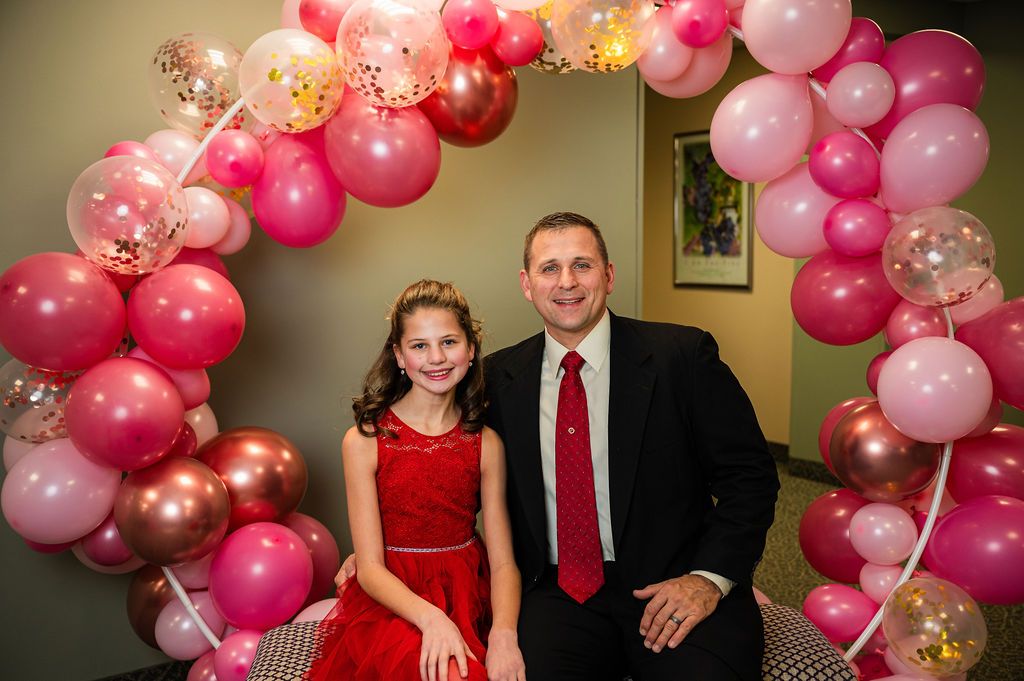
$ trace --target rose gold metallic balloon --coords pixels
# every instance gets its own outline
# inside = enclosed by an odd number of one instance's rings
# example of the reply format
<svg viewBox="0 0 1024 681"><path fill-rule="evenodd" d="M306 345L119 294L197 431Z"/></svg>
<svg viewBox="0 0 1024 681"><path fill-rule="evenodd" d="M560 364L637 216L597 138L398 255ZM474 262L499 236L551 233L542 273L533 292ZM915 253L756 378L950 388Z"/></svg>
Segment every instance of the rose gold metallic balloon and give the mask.
<svg viewBox="0 0 1024 681"><path fill-rule="evenodd" d="M252 522L279 521L296 509L305 492L307 484L307 470L303 457L295 445L286 438L272 430L258 427L243 427L224 431L202 446L196 456L219 476L228 490L231 505L230 518L230 531Z"/></svg>
<svg viewBox="0 0 1024 681"><path fill-rule="evenodd" d="M192 458L173 457L164 459L153 465L130 473L121 486L114 505L115 522L125 544L138 556L155 565L172 566L199 559L214 549L227 531L230 508L228 493L218 476L206 465Z"/></svg>
<svg viewBox="0 0 1024 681"><path fill-rule="evenodd" d="M154 565L145 565L135 573L129 587L127 597L127 615L132 628L143 641L155 649L159 649L155 637L155 622L162 609L175 595L161 569Z"/></svg>
<svg viewBox="0 0 1024 681"><path fill-rule="evenodd" d="M942 445L915 441L902 434L885 418L877 401L872 400L849 411L836 425L830 441L830 458L837 476L849 489L867 499L877 502L895 502L924 490L935 476L939 463Z"/></svg>
<svg viewBox="0 0 1024 681"><path fill-rule="evenodd" d="M442 140L455 146L472 147L483 145L495 139L505 130L511 121L517 105L518 88L515 71L500 60L488 46L478 50L468 50L452 45L446 73L435 91L417 105L424 112Z"/></svg>

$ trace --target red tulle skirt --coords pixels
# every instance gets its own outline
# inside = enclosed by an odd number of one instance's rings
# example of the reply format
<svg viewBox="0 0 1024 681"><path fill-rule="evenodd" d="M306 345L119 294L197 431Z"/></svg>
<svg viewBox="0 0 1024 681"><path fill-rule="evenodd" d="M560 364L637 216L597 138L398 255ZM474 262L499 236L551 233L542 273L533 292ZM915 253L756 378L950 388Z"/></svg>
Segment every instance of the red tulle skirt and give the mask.
<svg viewBox="0 0 1024 681"><path fill-rule="evenodd" d="M306 681L420 681L419 662L422 636L419 629L372 599L354 579L321 626L322 643L314 654L311 669L302 677ZM458 627L467 645L480 663L470 660L470 679L486 681L484 643L489 627L489 572L483 545L479 539L464 548L435 552L413 552L385 551L385 560L387 568L414 593L441 609Z"/></svg>

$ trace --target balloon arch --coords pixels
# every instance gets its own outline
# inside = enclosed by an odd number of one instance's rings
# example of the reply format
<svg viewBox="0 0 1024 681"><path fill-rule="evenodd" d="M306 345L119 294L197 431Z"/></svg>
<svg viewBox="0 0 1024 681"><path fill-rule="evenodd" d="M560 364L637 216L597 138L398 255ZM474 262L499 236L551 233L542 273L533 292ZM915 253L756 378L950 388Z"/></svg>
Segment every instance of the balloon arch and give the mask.
<svg viewBox="0 0 1024 681"><path fill-rule="evenodd" d="M884 330L889 346L867 369L874 398L849 399L829 411L819 434L820 455L846 488L825 494L808 506L800 526L800 544L810 565L835 583L814 588L804 601L804 613L852 660L862 651L883 658L892 674L962 676L984 653L987 629L975 602L1024 604L1024 545L1024 471L1014 456L1024 450L1024 429L1000 423L1001 401L1024 409L1024 298L1004 302L991 235L977 217L947 205L976 183L988 160L988 133L974 112L984 89L984 64L972 44L946 31L918 31L886 45L877 23L853 16L850 0L680 0L660 7L651 0L451 0L441 9L437 0L285 0L281 28L258 38L244 54L213 34L186 33L164 41L149 64L150 89L169 128L114 146L74 181L66 215L79 254L41 253L23 258L0 275L0 342L14 358L0 369L4 406L3 517L31 548L47 553L71 548L84 564L103 573L136 572L127 597L130 623L143 640L177 659L199 659L192 673L225 681L244 678L261 632L288 620L322 618L339 557L336 542L318 520L296 512L308 479L301 453L282 435L259 427L218 431L205 369L225 359L238 344L246 321L242 302L218 256L242 250L251 234L250 214L271 238L290 247L311 247L328 239L342 222L347 194L373 206L404 206L427 193L439 173L441 140L468 148L492 141L508 126L517 105L516 65L558 75L578 69L606 74L636 64L648 86L672 98L705 93L724 76L736 37L769 72L740 84L721 101L710 126L713 157L733 178L767 183L757 203L756 230L769 248L789 258L810 257L793 282L791 305L799 326L821 343L856 344Z"/></svg>

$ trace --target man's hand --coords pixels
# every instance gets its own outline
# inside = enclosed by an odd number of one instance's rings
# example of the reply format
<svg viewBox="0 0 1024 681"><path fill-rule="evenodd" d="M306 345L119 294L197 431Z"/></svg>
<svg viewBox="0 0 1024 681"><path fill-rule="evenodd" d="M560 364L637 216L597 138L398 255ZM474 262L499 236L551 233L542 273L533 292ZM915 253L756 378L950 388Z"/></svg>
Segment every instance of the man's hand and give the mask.
<svg viewBox="0 0 1024 681"><path fill-rule="evenodd" d="M651 599L645 608L640 625L640 634L645 636L645 646L657 654L666 646L675 649L695 626L713 612L722 596L721 590L707 578L699 575L688 574L680 577L663 581L632 592L637 599Z"/></svg>
<svg viewBox="0 0 1024 681"><path fill-rule="evenodd" d="M344 561L334 579L337 587L336 595L339 597L344 593L350 583L350 580L356 575L356 565L355 554L350 554Z"/></svg>

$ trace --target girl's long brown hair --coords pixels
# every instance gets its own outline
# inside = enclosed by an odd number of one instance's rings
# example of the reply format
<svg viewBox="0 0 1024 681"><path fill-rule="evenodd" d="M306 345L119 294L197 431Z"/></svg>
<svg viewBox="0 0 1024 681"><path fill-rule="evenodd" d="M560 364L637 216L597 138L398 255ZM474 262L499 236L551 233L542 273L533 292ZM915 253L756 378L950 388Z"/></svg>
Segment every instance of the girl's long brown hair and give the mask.
<svg viewBox="0 0 1024 681"><path fill-rule="evenodd" d="M424 279L409 286L397 297L390 310L390 331L376 360L364 378L362 396L353 399L353 409L356 425L360 433L372 438L380 431L393 438L393 433L381 428L379 422L385 410L407 393L411 387L411 380L399 371L393 348L400 344L406 319L421 308L447 310L454 315L468 342L474 350L475 362L470 366L467 375L457 384L455 400L461 411L462 427L466 432L477 432L483 427L484 413L484 394L481 346L482 331L480 323L471 316L468 303L462 293L451 283Z"/></svg>

